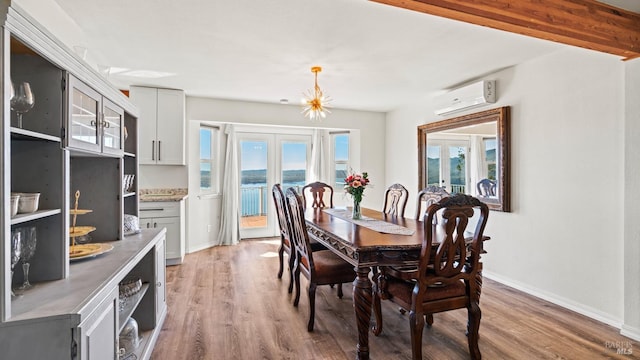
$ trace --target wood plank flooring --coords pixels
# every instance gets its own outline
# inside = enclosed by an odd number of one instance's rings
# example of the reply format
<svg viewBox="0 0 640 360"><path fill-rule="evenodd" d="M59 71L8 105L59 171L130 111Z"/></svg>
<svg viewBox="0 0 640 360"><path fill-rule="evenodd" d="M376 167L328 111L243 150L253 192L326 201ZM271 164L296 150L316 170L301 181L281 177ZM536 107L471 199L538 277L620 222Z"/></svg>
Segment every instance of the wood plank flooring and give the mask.
<svg viewBox="0 0 640 360"><path fill-rule="evenodd" d="M350 285L345 288L345 296L338 300L335 289L326 286L319 287L316 296L316 319L314 332L308 334L306 327L309 312L306 292L302 294L298 309L292 306L292 295L287 293L288 278L276 279L278 239L243 240L238 246L217 247L186 255L183 265L167 267L168 315L152 356L153 360L178 359L198 360L255 359L355 359L356 332ZM492 281L485 279L481 301L482 314L480 348L484 359L640 359L640 344L620 335L617 329ZM425 328L423 338L424 359L469 359L465 334L466 310L434 315L435 322L432 328ZM370 359L411 359L408 315L401 315L393 303L383 302L384 331L378 338L370 334ZM622 352L631 350L632 354L617 354L617 346ZM304 288L308 285L303 277L301 281Z"/></svg>

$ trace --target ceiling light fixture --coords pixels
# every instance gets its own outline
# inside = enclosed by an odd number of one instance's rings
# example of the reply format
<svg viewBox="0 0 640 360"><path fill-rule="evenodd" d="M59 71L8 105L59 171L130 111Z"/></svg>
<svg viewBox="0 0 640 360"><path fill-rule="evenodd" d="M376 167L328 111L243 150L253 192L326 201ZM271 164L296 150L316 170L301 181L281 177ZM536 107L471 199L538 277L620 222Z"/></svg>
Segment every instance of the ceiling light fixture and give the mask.
<svg viewBox="0 0 640 360"><path fill-rule="evenodd" d="M304 116L310 118L310 120L314 120L326 117L326 114L331 112L327 108L329 107L328 104L332 99L323 92L318 85L317 78L318 73L322 71L322 67L315 66L310 69L315 75L315 84L313 90L309 90L305 93L303 93L304 97L302 100L304 107L303 112Z"/></svg>

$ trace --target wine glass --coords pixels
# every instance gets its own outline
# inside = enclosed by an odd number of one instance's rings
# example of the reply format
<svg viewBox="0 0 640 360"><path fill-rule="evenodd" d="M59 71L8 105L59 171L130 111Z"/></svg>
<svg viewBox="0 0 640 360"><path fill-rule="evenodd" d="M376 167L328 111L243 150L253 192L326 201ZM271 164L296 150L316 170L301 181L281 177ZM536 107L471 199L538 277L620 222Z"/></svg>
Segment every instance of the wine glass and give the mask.
<svg viewBox="0 0 640 360"><path fill-rule="evenodd" d="M21 233L20 229L13 229L11 236L11 279L13 279L13 275L14 271L13 270L15 266L18 262L21 256ZM12 288L11 292L11 296L14 297L16 296Z"/></svg>
<svg viewBox="0 0 640 360"><path fill-rule="evenodd" d="M15 95L10 99L11 109L17 112L16 113L18 118L18 127L22 129L22 120L23 114L32 109L35 103L35 99L32 91L28 82L23 82L14 87Z"/></svg>
<svg viewBox="0 0 640 360"><path fill-rule="evenodd" d="M17 289L24 290L29 289L34 286L32 286L29 281L29 277L30 261L35 253L36 247L36 226L24 227L21 232L22 236L21 243L21 254L24 278L24 283Z"/></svg>

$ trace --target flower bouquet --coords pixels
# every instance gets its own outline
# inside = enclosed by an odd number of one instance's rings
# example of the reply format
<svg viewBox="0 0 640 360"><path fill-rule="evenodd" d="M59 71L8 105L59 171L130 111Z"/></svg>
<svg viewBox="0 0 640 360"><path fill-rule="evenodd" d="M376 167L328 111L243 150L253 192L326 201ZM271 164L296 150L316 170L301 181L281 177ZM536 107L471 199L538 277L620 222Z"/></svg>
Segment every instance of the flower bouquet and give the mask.
<svg viewBox="0 0 640 360"><path fill-rule="evenodd" d="M368 173L364 172L361 174L357 174L353 173L348 175L344 180L345 184L344 188L346 192L352 196L354 203L352 217L354 219L361 219L361 213L360 204L362 200L363 194L365 187L369 184Z"/></svg>

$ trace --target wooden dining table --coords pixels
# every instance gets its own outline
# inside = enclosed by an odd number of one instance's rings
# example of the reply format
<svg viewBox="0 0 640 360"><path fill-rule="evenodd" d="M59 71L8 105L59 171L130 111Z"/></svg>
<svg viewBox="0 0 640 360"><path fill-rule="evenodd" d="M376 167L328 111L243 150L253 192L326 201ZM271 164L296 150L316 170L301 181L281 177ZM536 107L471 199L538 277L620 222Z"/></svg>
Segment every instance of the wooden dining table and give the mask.
<svg viewBox="0 0 640 360"><path fill-rule="evenodd" d="M373 266L418 266L421 246L424 235L424 228L421 221L387 215L379 211L362 208L362 215L369 218L381 220L414 230L413 235L403 235L384 233L370 229L329 213L321 209L306 208L305 213L305 218L310 239L319 242L354 266L357 275L354 281L353 294L353 301L358 330L357 359L369 359L369 353L368 339L372 310L372 284L368 276Z"/></svg>

